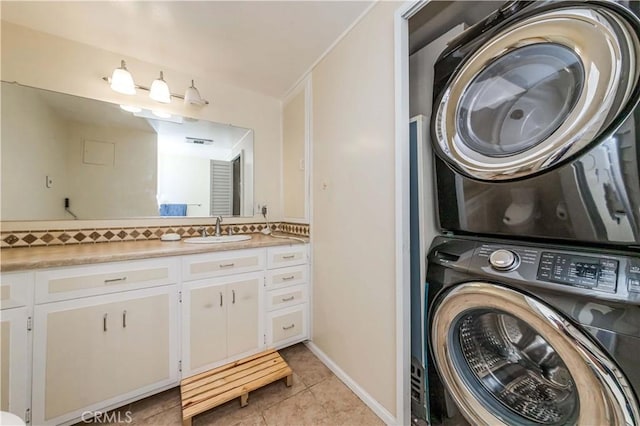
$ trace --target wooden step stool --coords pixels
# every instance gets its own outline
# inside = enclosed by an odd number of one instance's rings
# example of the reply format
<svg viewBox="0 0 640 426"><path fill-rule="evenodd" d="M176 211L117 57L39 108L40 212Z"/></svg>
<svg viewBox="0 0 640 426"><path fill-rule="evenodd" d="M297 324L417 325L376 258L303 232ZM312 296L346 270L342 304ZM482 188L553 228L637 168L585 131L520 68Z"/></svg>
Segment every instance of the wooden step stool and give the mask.
<svg viewBox="0 0 640 426"><path fill-rule="evenodd" d="M192 417L222 404L235 398L240 397L241 408L248 404L248 393L285 377L288 388L292 385L292 370L277 351L272 349L182 380L181 385L181 391L183 426L191 426Z"/></svg>

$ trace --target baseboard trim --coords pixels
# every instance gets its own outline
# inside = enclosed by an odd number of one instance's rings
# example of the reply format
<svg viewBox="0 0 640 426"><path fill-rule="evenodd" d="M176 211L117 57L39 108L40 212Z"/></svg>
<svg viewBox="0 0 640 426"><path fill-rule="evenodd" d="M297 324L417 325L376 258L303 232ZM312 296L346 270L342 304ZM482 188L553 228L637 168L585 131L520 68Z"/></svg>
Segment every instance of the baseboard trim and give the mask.
<svg viewBox="0 0 640 426"><path fill-rule="evenodd" d="M311 351L315 355L343 382L387 425L396 425L397 423L396 418L347 374L330 358L311 341L308 341L304 343Z"/></svg>

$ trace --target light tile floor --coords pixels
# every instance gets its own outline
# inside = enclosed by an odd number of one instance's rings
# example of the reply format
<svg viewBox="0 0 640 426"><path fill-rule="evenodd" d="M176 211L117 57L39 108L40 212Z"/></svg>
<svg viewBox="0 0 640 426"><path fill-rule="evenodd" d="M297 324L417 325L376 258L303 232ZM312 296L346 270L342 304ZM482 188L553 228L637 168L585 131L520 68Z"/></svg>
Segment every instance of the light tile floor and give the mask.
<svg viewBox="0 0 640 426"><path fill-rule="evenodd" d="M385 425L366 405L301 343L279 351L293 370L293 385L287 389L283 381L278 381L249 394L249 405L241 409L238 398L193 418L193 426L223 425L228 426L359 426L380 426ZM179 388L175 388L114 410L120 413L121 424L126 423L128 411L132 420L129 424L155 426L174 425L181 425L181 413Z"/></svg>

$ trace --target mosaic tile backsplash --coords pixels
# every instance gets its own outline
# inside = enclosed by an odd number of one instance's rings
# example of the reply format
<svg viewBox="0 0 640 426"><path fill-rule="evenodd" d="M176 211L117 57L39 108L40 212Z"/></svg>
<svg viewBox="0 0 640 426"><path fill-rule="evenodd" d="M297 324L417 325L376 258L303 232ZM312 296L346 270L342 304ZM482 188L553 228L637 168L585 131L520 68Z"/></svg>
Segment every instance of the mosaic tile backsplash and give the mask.
<svg viewBox="0 0 640 426"><path fill-rule="evenodd" d="M192 225L168 227L133 227L88 229L33 231L14 231L1 233L1 248L46 246L53 245L100 243L158 239L165 233L176 233L184 237L197 236L200 228L205 227L208 234L213 234L216 228L210 224L205 225ZM306 237L310 235L309 225L283 222L269 224L273 232L281 232ZM248 223L244 224L237 224L221 225L222 234L228 234L228 228L232 227L233 233L242 234L259 232L267 226L263 223Z"/></svg>

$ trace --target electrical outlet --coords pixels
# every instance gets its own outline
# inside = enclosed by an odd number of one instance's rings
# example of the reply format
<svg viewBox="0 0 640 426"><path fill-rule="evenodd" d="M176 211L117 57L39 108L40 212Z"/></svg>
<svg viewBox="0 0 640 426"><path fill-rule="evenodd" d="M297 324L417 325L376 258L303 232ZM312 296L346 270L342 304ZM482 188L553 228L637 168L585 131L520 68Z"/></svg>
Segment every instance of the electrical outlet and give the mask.
<svg viewBox="0 0 640 426"><path fill-rule="evenodd" d="M53 181L52 177L48 176L46 176L46 188L52 188L53 186Z"/></svg>

